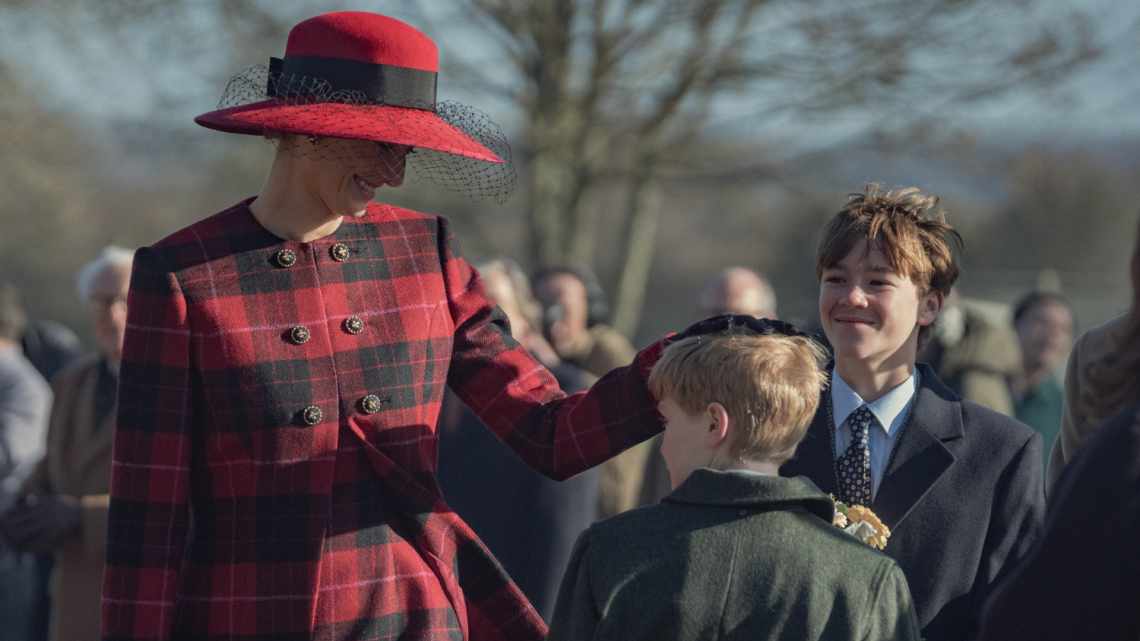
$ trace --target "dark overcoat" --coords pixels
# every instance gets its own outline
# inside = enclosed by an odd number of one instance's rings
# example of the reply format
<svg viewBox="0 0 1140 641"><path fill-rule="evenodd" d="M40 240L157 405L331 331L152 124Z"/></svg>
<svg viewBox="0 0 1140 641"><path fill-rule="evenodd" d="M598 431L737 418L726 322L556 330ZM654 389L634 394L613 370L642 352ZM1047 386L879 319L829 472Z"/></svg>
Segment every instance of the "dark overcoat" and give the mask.
<svg viewBox="0 0 1140 641"><path fill-rule="evenodd" d="M1140 526L1140 404L1135 404L1102 424L1065 470L1049 501L1049 513L1044 531L1030 555L996 591L987 604L982 637L984 641L1066 641L1077 639L1104 641L1140 641L1140 554L1137 543Z"/></svg>
<svg viewBox="0 0 1140 641"><path fill-rule="evenodd" d="M114 447L103 614L105 640L128 639L473 639L541 639L546 631L542 620L468 527L444 502L435 479L437 419L445 385L450 387L503 440L531 465L551 477L566 478L660 431L660 420L645 380L661 346L648 347L631 366L606 375L591 391L566 398L551 375L511 339L504 316L486 300L478 274L454 250L445 219L374 203L362 218L346 218L334 234L312 242L282 241L257 224L245 201L137 252L131 284Z"/></svg>
<svg viewBox="0 0 1140 641"><path fill-rule="evenodd" d="M962 641L976 637L981 607L997 582L1007 574L1028 551L1040 529L1044 511L1041 435L1015 420L959 398L941 383L930 368L920 363L920 385L909 417L903 427L871 508L893 531L885 552L896 560L906 574L926 641ZM813 422L795 457L780 469L784 476L807 475L826 493L837 493L829 392L825 391Z"/></svg>
<svg viewBox="0 0 1140 641"><path fill-rule="evenodd" d="M659 504L628 512L594 525L580 536L561 588L551 628L550 641L690 641L780 639L843 641L919 641L919 632L905 578L895 562L832 525L833 503L807 479L774 477L699 469Z"/></svg>

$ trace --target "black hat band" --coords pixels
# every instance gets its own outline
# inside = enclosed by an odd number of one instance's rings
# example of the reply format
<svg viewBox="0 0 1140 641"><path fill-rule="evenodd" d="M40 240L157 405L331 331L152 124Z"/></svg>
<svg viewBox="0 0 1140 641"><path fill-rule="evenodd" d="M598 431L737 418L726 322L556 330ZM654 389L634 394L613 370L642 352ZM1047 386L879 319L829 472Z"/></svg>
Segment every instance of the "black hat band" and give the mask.
<svg viewBox="0 0 1140 641"><path fill-rule="evenodd" d="M286 96L276 80L284 76L317 78L328 83L331 92L350 92L362 94L372 103L434 111L436 103L437 73L416 69L337 58L313 57L304 57L270 58L267 94L272 97L289 98L299 97L292 91Z"/></svg>

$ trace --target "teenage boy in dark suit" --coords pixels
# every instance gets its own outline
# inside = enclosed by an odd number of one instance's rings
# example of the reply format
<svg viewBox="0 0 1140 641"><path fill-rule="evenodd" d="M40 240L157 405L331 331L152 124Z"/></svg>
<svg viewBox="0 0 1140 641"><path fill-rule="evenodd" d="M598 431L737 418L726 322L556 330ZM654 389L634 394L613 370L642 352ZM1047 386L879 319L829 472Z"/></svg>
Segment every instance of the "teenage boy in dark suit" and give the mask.
<svg viewBox="0 0 1140 641"><path fill-rule="evenodd" d="M804 475L845 502L869 506L893 532L885 552L899 563L906 575L926 641L957 641L976 637L979 609L993 587L1029 549L1041 525L1044 505L1040 436L1019 422L956 397L927 366L915 363L918 347L934 323L959 272L954 252L962 240L937 208L937 199L914 188L887 190L871 184L863 193L853 195L825 227L817 254L820 322L835 352L830 384L796 457L781 468L784 475Z"/></svg>

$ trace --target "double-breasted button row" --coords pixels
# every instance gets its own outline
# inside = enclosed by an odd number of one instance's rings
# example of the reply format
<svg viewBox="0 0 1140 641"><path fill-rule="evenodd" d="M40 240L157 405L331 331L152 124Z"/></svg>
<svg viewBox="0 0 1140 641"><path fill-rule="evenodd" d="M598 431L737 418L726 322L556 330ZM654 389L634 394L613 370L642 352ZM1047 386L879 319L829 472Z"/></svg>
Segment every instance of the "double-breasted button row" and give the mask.
<svg viewBox="0 0 1140 641"><path fill-rule="evenodd" d="M289 341L295 345L302 345L308 342L312 336L311 331L306 327L302 325L297 325L290 328L286 335ZM353 315L345 319L342 323L342 329L347 333L353 335L357 335L363 332L365 328L365 322L357 316Z"/></svg>
<svg viewBox="0 0 1140 641"><path fill-rule="evenodd" d="M369 394L358 400L358 407L361 412L365 414L376 414L387 404L391 402L391 398L382 398L375 394ZM316 405L309 405L301 410L300 415L301 419L306 426L314 426L320 424L324 419L324 415L322 409Z"/></svg>
<svg viewBox="0 0 1140 641"><path fill-rule="evenodd" d="M273 261L278 267L285 268L289 268L293 266L297 263L297 255L295 251L291 249L281 249L276 252L273 257ZM332 259L338 262L343 262L347 260L351 257L351 250L345 243L339 242L332 245L329 249L329 253Z"/></svg>

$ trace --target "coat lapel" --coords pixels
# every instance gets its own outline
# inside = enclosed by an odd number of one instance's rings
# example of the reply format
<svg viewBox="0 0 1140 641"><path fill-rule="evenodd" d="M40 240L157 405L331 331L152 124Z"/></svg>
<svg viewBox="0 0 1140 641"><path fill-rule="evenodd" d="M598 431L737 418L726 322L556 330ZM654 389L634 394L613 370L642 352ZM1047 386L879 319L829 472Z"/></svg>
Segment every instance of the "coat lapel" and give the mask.
<svg viewBox="0 0 1140 641"><path fill-rule="evenodd" d="M896 528L927 493L955 460L953 454L945 443L961 438L963 434L960 404L954 394L939 381L933 371L925 365L919 365L921 383L910 418L905 426L871 508L891 529Z"/></svg>

